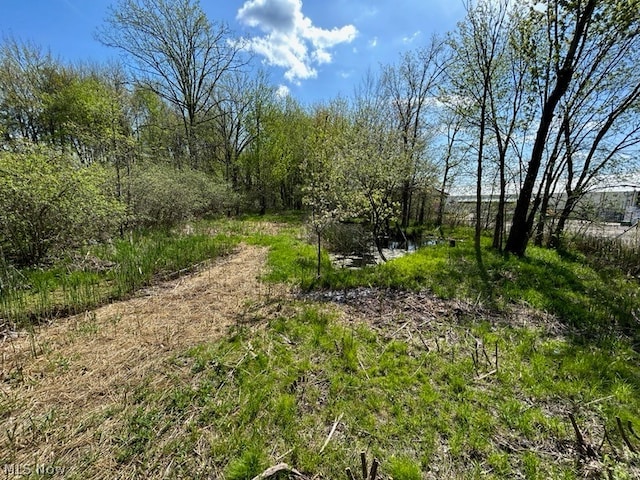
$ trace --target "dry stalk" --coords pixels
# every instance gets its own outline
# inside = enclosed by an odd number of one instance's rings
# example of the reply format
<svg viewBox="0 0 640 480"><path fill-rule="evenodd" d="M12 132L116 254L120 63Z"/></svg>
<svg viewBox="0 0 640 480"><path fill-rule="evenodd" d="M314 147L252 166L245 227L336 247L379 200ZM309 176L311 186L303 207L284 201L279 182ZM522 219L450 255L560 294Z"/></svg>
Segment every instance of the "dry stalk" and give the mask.
<svg viewBox="0 0 640 480"><path fill-rule="evenodd" d="M331 439L334 434L339 423L342 420L344 413L341 413L337 418L334 423L331 430L322 447L319 452L321 455L329 443Z"/></svg>
<svg viewBox="0 0 640 480"><path fill-rule="evenodd" d="M280 463L280 464L270 467L260 474L252 478L252 480L264 480L275 476L283 472L289 473L289 474L299 478L304 478L302 474L296 470L285 463Z"/></svg>

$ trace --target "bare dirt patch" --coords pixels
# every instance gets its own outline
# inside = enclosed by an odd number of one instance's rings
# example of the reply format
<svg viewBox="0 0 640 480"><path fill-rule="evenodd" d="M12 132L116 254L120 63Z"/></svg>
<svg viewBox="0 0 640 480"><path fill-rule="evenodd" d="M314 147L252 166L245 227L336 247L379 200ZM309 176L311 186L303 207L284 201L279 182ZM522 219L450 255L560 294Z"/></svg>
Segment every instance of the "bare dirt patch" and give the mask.
<svg viewBox="0 0 640 480"><path fill-rule="evenodd" d="M61 320L1 344L2 366L0 410L1 462L14 465L49 465L51 461L63 465L77 465L82 456L96 451L96 444L109 442L109 438L95 438L95 430L87 427L103 419L108 423L110 417L104 412L125 407L137 389L144 385L161 390L185 374L170 363L173 359L192 346L217 340L224 336L232 325L251 319L259 310L267 308L273 298L286 292L285 288L261 283L259 278L263 272L267 248L242 245L237 252L216 262L198 273L146 289L131 299L111 304L90 312ZM117 429L101 424L103 432ZM107 471L115 465L104 465Z"/></svg>

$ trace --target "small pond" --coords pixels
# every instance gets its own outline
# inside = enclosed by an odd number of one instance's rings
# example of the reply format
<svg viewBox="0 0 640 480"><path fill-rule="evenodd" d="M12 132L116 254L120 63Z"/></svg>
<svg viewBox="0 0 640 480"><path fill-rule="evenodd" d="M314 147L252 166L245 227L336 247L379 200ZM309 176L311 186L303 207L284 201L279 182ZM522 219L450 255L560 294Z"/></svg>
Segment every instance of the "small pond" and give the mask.
<svg viewBox="0 0 640 480"><path fill-rule="evenodd" d="M417 240L403 240L390 239L386 241L382 249L383 253L387 260L391 260L397 258L410 254L425 246L431 246L450 241L437 237L430 236ZM384 263L377 250L374 245L371 245L362 252L349 254L329 254L333 265L339 268L348 268L355 269L377 264Z"/></svg>

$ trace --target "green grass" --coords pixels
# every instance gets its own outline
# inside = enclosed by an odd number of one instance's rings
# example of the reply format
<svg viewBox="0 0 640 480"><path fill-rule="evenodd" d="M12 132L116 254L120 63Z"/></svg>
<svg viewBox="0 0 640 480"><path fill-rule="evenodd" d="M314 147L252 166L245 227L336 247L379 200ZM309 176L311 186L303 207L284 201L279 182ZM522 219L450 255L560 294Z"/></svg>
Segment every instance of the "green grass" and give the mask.
<svg viewBox="0 0 640 480"><path fill-rule="evenodd" d="M114 240L110 245L97 245L71 258L63 259L52 267L18 271L7 265L0 267L0 319L23 326L50 318L84 311L113 300L123 298L155 281L164 280L191 270L199 263L229 253L237 242L237 237L225 234L211 235L203 232L189 235L168 231L149 231L129 234L126 238Z"/></svg>
<svg viewBox="0 0 640 480"><path fill-rule="evenodd" d="M122 470L141 477L166 469L167 476L251 479L270 465L284 461L311 477L343 479L346 466L357 472L361 450L381 460L381 474L397 479L442 478L477 478L578 479L588 473L575 450L575 435L567 414L573 413L591 443L600 449L594 478L634 479L640 468L640 457L629 452L617 427L616 417L640 430L640 364L637 317L640 307L639 284L612 270L595 270L573 256L530 246L524 259L502 255L489 249L485 238L479 263L470 237L456 231L457 246L435 245L383 265L356 270L334 269L323 251L321 277L316 277L316 251L296 217L253 217L197 223L195 236L148 234L92 250L89 254L115 263L108 271L74 270L64 266L45 271L18 272L7 269L3 279L12 279L14 299L3 290L3 310L28 316L56 305L87 305L131 291L228 251L239 241L269 247L267 281L289 283L307 290L316 288L345 289L361 286L403 290L427 289L444 299L464 299L483 307L477 317L445 315L428 322L404 309L385 321L367 315L360 321L340 318L331 308L309 302L283 300L282 316L236 326L223 341L192 346L161 367L171 386L156 387L150 379L137 386L124 405L104 413L106 425L119 425L108 452ZM565 327L559 332L541 325L522 327L494 320L516 304L548 312ZM69 360L64 357L53 357L49 368L63 372ZM92 335L91 318L81 325L85 335ZM36 431L57 420L51 417L32 427ZM277 231L265 227L265 220L279 223ZM90 473L94 459L87 458L84 468ZM338 418L335 434L321 450ZM96 422L96 438L101 437L100 422Z"/></svg>
<svg viewBox="0 0 640 480"><path fill-rule="evenodd" d="M440 478L579 478L575 455L558 447L575 442L567 412L574 412L580 424L606 428L612 446L604 446L604 452L619 454L612 462L622 478L631 474L633 464L618 457L624 448L615 425L615 416L640 427L640 371L638 355L621 341L602 348L573 345L565 339L546 337L536 330L499 327L477 322L441 326L442 330L425 333L430 344L436 334L452 340L441 340L439 348L426 349L422 343L392 337L393 330L340 322L330 311L304 304L296 315L271 320L263 330L240 326L226 341L196 346L175 359L175 368L190 369L193 381L188 385L176 385L170 393L147 389L138 399L121 436L120 457L124 465L141 465L141 474L166 455L174 459L172 473L186 472L195 467L188 454L206 438L202 462L208 471L224 472L224 479L251 479L268 466L283 460L301 471L324 478L342 478L346 467L357 471L360 450L381 460L381 473L397 479L420 479L428 471ZM490 374L494 360L471 361L475 340L490 346L498 341L500 361L498 373ZM162 438L176 433L169 425L184 425L184 430L170 443ZM337 418L339 427L321 454L321 448ZM601 440L592 431L594 444ZM154 443L166 445L160 452ZM417 319L409 328L419 328ZM191 474L206 473L196 469Z"/></svg>
<svg viewBox="0 0 640 480"><path fill-rule="evenodd" d="M305 241L304 236L304 230L297 224L283 229L276 235L263 234L259 232L249 236L246 241L252 244L269 247L268 263L270 272L264 277L266 281L291 283L302 286L312 285L316 278L317 260L316 248ZM331 265L328 255L324 251L322 259L322 270L330 269Z"/></svg>
<svg viewBox="0 0 640 480"><path fill-rule="evenodd" d="M324 289L342 290L362 286L409 290L428 289L439 297L449 299L465 299L501 311L515 305L523 305L550 313L572 330L576 341L592 341L620 335L629 337L633 343L640 346L640 330L637 325L640 314L640 286L637 281L616 270L591 268L582 256L530 246L525 258L503 255L490 248L490 238L482 238L481 265L474 248L470 230L459 229L449 233L457 239L456 247L450 247L447 242L421 248L415 253L378 265L355 270L334 268L325 250L322 254L320 278L316 274L316 249L309 242L305 229L291 217L277 234L260 233L247 228L252 222L261 221L264 217L251 217L243 221L245 241L269 247L269 273L264 277L267 281L292 283L303 290Z"/></svg>
<svg viewBox="0 0 640 480"><path fill-rule="evenodd" d="M478 262L472 240L462 232L455 232L462 236L452 248L446 243L424 247L414 253L377 266L371 266L356 270L332 268L327 255L323 253L321 276L317 279L315 270L316 260L314 248L303 240L300 228L290 227L288 231L254 240L271 247L270 261L271 273L268 278L275 281L288 281L308 290L317 288L339 290L363 286L409 290L428 289L441 298L454 298L465 299L501 310L513 304L522 304L551 313L575 331L578 336L591 337L623 334L634 338L635 343L640 342L638 319L640 315L640 288L637 281L629 278L619 271L597 270L584 264L578 256L562 255L556 251L530 246L525 258L503 255L489 248L490 239L483 237L482 264Z"/></svg>

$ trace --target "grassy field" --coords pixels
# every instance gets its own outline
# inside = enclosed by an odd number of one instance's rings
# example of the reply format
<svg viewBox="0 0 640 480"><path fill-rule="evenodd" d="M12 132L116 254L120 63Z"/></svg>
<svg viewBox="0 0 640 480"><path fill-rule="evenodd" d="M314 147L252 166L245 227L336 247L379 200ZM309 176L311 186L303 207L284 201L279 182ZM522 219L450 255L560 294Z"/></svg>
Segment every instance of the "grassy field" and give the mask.
<svg viewBox="0 0 640 480"><path fill-rule="evenodd" d="M504 257L484 247L480 261L465 233L456 231L456 246L435 245L380 266L356 270L334 270L325 255L321 278L315 276L315 251L295 217L197 223L190 234L174 234L175 242L214 239L215 249L158 271L176 273L217 254L239 251L197 275L180 278L146 294L49 327L40 327L3 345L3 379L0 406L0 463L7 472L33 470L22 478L96 478L201 478L252 479L270 466L284 462L310 479L344 479L346 467L359 473L361 452L380 461L378 479L495 478L640 479L640 405L639 284L614 270L590 269L582 257L531 248L526 259ZM114 288L109 272L95 272L97 289ZM162 275L157 273L119 293L127 297L141 285L155 284ZM34 295L30 288L20 318L33 316ZM115 256L92 251L96 258L116 264ZM77 389L91 392L81 403ZM89 381L105 377L98 388Z"/></svg>

